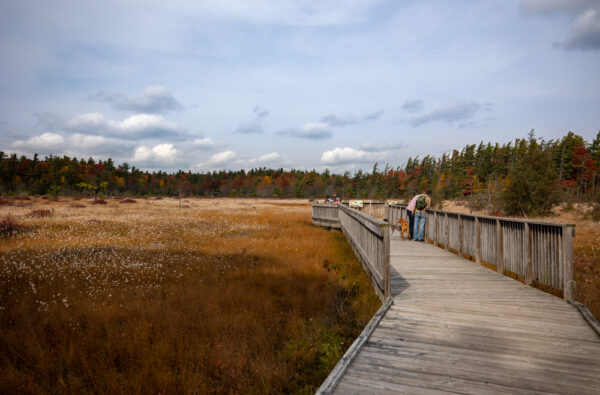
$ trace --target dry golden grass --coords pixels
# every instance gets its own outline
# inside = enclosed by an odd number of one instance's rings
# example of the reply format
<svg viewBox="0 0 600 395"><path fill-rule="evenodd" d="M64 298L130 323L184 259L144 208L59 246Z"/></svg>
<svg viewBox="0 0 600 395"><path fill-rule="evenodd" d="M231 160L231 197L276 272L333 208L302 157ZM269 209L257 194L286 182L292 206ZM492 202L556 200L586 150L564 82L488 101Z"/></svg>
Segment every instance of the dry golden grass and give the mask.
<svg viewBox="0 0 600 395"><path fill-rule="evenodd" d="M562 205L554 210L554 215L541 218L535 218L536 220L572 224L576 224L576 235L574 239L574 278L576 285L574 296L575 300L585 304L596 318L600 320L600 223L591 219L592 206L585 204L576 204L572 208ZM458 212L469 212L468 206L460 202L446 201L443 205L443 210ZM483 212L473 211L477 214L486 214Z"/></svg>
<svg viewBox="0 0 600 395"><path fill-rule="evenodd" d="M0 240L0 392L38 393L53 392L150 393L312 393L380 305L343 235L312 226L310 205L305 201L288 201L187 199L184 209L176 199L137 199L137 204L121 204L110 198L105 205L93 205L91 199L51 201L34 198L20 206L2 206L0 216L10 216L27 229ZM30 216L31 210L54 210L51 216Z"/></svg>

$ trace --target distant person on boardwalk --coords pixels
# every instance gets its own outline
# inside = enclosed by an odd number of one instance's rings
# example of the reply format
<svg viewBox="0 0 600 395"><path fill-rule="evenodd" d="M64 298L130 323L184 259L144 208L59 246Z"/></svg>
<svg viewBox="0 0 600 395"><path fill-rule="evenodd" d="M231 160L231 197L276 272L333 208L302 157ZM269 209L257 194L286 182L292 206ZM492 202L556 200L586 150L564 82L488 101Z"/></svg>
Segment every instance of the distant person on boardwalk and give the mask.
<svg viewBox="0 0 600 395"><path fill-rule="evenodd" d="M414 234L413 230L414 224L414 213L417 200L419 196L422 196L419 194L413 197L409 203L407 207L407 214L409 222L409 240L415 239L414 238Z"/></svg>
<svg viewBox="0 0 600 395"><path fill-rule="evenodd" d="M334 192L333 197L333 204L340 204L341 202L340 198L341 197L337 196L337 192Z"/></svg>
<svg viewBox="0 0 600 395"><path fill-rule="evenodd" d="M418 241L424 241L424 234L426 219L426 211L430 208L431 204L431 191L427 190L424 194L418 195L415 205L415 217L413 233L414 237L413 240Z"/></svg>
<svg viewBox="0 0 600 395"><path fill-rule="evenodd" d="M326 194L325 203L331 204L332 202L333 204L333 201L328 194L327 196Z"/></svg>

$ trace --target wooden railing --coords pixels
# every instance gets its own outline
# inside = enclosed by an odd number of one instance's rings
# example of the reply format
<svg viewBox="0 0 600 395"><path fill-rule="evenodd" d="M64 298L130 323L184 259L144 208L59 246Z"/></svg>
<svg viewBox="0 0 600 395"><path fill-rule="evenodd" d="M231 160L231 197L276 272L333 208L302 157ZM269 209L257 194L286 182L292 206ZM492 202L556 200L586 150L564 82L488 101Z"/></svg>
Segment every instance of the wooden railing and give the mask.
<svg viewBox="0 0 600 395"><path fill-rule="evenodd" d="M333 228L340 228L346 236L378 296L383 303L391 294L390 257L390 227L388 223L374 218L369 215L343 205L321 204L313 204L313 224Z"/></svg>
<svg viewBox="0 0 600 395"><path fill-rule="evenodd" d="M498 273L515 275L527 284L537 283L562 292L565 300L572 300L574 287L572 258L573 254L572 240L575 234L575 225L466 214L429 209L425 229L425 239L434 244L456 253L461 256L472 258L479 264L487 264L495 267ZM390 223L396 223L398 218L407 219L406 205L390 205L387 210Z"/></svg>
<svg viewBox="0 0 600 395"><path fill-rule="evenodd" d="M340 229L340 224L338 214L339 205L329 204L313 204L312 207L313 214L312 215L312 223L315 225L330 228Z"/></svg>

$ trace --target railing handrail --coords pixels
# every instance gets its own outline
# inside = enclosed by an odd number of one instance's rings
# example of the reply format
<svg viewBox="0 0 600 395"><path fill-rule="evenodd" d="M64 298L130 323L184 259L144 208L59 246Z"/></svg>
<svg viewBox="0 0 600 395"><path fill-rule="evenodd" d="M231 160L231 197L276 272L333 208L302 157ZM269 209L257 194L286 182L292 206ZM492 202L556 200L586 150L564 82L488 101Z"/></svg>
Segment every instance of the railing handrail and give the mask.
<svg viewBox="0 0 600 395"><path fill-rule="evenodd" d="M427 212L430 213L438 213L452 215L459 215L465 217L469 217L492 220L498 220L508 222L528 223L529 224L549 226L566 226L574 228L577 226L571 223L561 223L535 220L507 217L493 216L485 215L442 210L432 209L428 209ZM407 207L407 204L390 204L387 206L394 207Z"/></svg>

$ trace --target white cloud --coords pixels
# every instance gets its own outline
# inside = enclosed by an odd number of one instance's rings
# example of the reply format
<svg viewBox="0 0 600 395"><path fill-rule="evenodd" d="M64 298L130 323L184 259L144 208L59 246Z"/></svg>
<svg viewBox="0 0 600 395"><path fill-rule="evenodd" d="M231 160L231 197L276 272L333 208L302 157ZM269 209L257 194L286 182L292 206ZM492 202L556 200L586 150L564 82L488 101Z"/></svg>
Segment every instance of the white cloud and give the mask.
<svg viewBox="0 0 600 395"><path fill-rule="evenodd" d="M150 137L164 137L177 135L181 134L182 130L177 124L166 120L161 116L150 114L138 114L130 116L122 121L116 121L108 119L101 113L96 112L94 113L78 114L67 123L66 128L71 131L79 133L94 134L101 133L125 138Z"/></svg>
<svg viewBox="0 0 600 395"><path fill-rule="evenodd" d="M315 140L330 138L332 135L328 124L324 122L306 122L301 128L297 129L289 129L283 130L277 133L278 135Z"/></svg>
<svg viewBox="0 0 600 395"><path fill-rule="evenodd" d="M265 166L263 167L276 166L286 166L291 163L283 156L276 152L272 152L260 156L260 157L247 160L238 160L237 162L240 166L248 168L254 167L258 167Z"/></svg>
<svg viewBox="0 0 600 395"><path fill-rule="evenodd" d="M206 161L202 166L211 167L216 167L223 166L228 164L237 158L237 154L231 150L220 152L211 156L208 161Z"/></svg>
<svg viewBox="0 0 600 395"><path fill-rule="evenodd" d="M369 154L365 151L349 147L344 147L342 148L338 147L332 150L323 152L321 159L321 163L328 165L336 165L349 163L354 162L366 162L370 161Z"/></svg>
<svg viewBox="0 0 600 395"><path fill-rule="evenodd" d="M118 126L122 131L129 133L137 133L149 130L158 130L177 131L178 127L175 123L167 121L160 116L149 114L137 114L129 117L122 121Z"/></svg>
<svg viewBox="0 0 600 395"><path fill-rule="evenodd" d="M87 135L78 133L73 135L68 138L69 146L72 152L77 152L77 156L90 156L101 154L109 156L120 155L124 155L129 153L134 144L133 142L121 139L107 137L95 135Z"/></svg>
<svg viewBox="0 0 600 395"><path fill-rule="evenodd" d="M96 112L92 113L79 114L74 117L68 122L66 126L71 129L94 130L98 130L106 128L110 125L112 121L109 121L102 113Z"/></svg>
<svg viewBox="0 0 600 395"><path fill-rule="evenodd" d="M174 148L172 144L165 144L158 144L151 148L144 146L140 146L135 149L134 155L132 159L133 162L140 162L145 164L152 163L164 164L173 163L176 158L179 152Z"/></svg>
<svg viewBox="0 0 600 395"><path fill-rule="evenodd" d="M121 93L112 91L102 90L91 97L92 100L104 101L110 103L115 110L125 110L143 113L167 113L171 111L179 111L184 107L176 100L168 89L162 86L150 86L144 90L141 96L131 97Z"/></svg>
<svg viewBox="0 0 600 395"><path fill-rule="evenodd" d="M282 159L282 156L276 152L271 152L273 153L265 154L258 158L258 161L262 163L278 161Z"/></svg>
<svg viewBox="0 0 600 395"><path fill-rule="evenodd" d="M12 143L12 147L24 150L28 152L49 153L51 153L64 148L65 140L62 135L54 133L44 133L38 136L34 136L26 140L17 140Z"/></svg>

